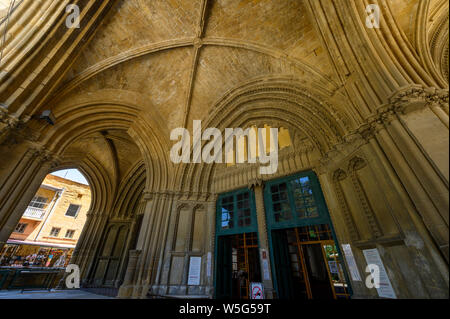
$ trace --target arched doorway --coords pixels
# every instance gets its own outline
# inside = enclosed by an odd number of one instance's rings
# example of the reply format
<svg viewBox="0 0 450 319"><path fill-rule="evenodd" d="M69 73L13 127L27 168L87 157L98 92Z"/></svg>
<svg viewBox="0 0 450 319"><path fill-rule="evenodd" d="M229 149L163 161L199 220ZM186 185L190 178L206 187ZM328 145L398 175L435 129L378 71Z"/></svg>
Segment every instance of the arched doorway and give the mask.
<svg viewBox="0 0 450 319"><path fill-rule="evenodd" d="M81 172L76 169L64 169L47 175L25 210L3 249L0 255L0 265L14 267L42 267L46 268L57 267L66 267L70 262L74 250L84 228L91 203L91 191L88 182Z"/></svg>

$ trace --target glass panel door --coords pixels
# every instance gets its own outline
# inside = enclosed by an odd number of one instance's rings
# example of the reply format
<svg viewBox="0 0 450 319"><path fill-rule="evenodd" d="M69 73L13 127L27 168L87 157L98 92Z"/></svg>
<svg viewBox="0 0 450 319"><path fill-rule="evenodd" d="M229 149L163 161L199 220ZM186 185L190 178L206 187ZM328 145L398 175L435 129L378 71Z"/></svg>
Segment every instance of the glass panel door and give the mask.
<svg viewBox="0 0 450 319"><path fill-rule="evenodd" d="M277 238L276 241L280 243L273 246L275 255L277 255L275 267L279 269L276 273L279 280L278 288L281 298L308 299L324 299L349 298L349 290L336 246L332 238L331 231L328 225L314 225L312 226L300 227L275 231L272 238ZM288 247L287 253L284 253L284 258L278 251L285 251L280 240L284 233L285 238L284 244ZM293 282L291 288L287 282ZM288 262L288 267L284 264Z"/></svg>
<svg viewBox="0 0 450 319"><path fill-rule="evenodd" d="M257 233L243 233L245 234L235 235L231 236L232 244L232 270L233 268L232 277L233 293L232 298L243 299L249 299L250 282L261 282L261 273L259 263L259 259L257 237Z"/></svg>
<svg viewBox="0 0 450 319"><path fill-rule="evenodd" d="M264 191L264 200L266 211L266 217L274 276L274 282L279 298L311 299L316 298L349 298L351 291L346 280L346 276L336 239L334 235L330 218L318 179L314 172L310 171L267 182Z"/></svg>
<svg viewBox="0 0 450 319"><path fill-rule="evenodd" d="M215 280L216 298L249 299L250 294L249 289L251 282L261 282L261 273L259 256L256 212L253 192L247 189L220 195L217 204L216 235L216 257Z"/></svg>

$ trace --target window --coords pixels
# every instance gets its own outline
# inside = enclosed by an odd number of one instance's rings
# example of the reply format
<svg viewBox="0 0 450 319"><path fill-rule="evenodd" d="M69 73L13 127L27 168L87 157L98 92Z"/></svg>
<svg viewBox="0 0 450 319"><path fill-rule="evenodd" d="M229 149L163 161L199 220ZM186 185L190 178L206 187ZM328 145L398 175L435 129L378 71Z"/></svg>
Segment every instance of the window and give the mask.
<svg viewBox="0 0 450 319"><path fill-rule="evenodd" d="M233 228L233 224L234 214L233 210L234 210L233 196L227 196L229 197L224 197L222 200L222 229L229 229Z"/></svg>
<svg viewBox="0 0 450 319"><path fill-rule="evenodd" d="M74 234L75 234L75 230L67 230L65 236L65 238L73 238Z"/></svg>
<svg viewBox="0 0 450 319"><path fill-rule="evenodd" d="M223 198L221 207L222 211L222 217L221 219L222 229L231 229L235 227L246 227L251 226L251 218L250 199L249 192L244 193L233 196L228 196ZM236 204L236 209L234 207Z"/></svg>
<svg viewBox="0 0 450 319"><path fill-rule="evenodd" d="M287 183L283 183L277 185L271 186L272 198L273 207L275 219L276 222L291 220L292 218L291 210L288 197Z"/></svg>
<svg viewBox="0 0 450 319"><path fill-rule="evenodd" d="M295 205L298 218L310 218L318 216L318 212L316 203L314 198L312 189L309 177L305 176L307 177L302 177L291 182L295 200Z"/></svg>
<svg viewBox="0 0 450 319"><path fill-rule="evenodd" d="M53 237L58 237L59 233L61 229L62 228L59 228L53 227L50 233L50 236Z"/></svg>
<svg viewBox="0 0 450 319"><path fill-rule="evenodd" d="M76 217L81 207L80 205L70 204L65 214L66 216L75 217Z"/></svg>
<svg viewBox="0 0 450 319"><path fill-rule="evenodd" d="M280 227L281 225L298 226L309 222L313 219L319 223L323 218L326 223L326 207L324 206L323 198L317 178L313 173L307 172L300 174L271 181L266 183L266 187L264 191L264 195L267 202L268 210L268 215L271 221Z"/></svg>
<svg viewBox="0 0 450 319"><path fill-rule="evenodd" d="M15 232L20 233L24 233L25 229L26 229L27 225L26 223L20 223L16 226L15 231Z"/></svg>
<svg viewBox="0 0 450 319"><path fill-rule="evenodd" d="M256 227L255 216L254 202L251 191L246 190L244 191L239 191L232 193L222 195L219 197L218 204L217 221L218 231L222 233L231 234L239 233L242 231L248 231Z"/></svg>
<svg viewBox="0 0 450 319"><path fill-rule="evenodd" d="M237 195L237 210L238 226L241 227L247 227L251 225L251 215L250 204L249 193L248 192L241 194Z"/></svg>
<svg viewBox="0 0 450 319"><path fill-rule="evenodd" d="M35 196L31 202L30 202L29 206L32 207L36 208L43 209L45 208L48 200L48 198L43 197L39 196Z"/></svg>

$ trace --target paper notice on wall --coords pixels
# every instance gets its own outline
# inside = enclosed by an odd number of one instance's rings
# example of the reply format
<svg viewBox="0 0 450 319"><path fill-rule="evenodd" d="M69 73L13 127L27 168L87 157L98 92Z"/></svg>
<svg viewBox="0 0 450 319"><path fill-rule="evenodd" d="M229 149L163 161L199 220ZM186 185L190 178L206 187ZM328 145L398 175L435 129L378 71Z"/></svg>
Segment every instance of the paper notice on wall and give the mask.
<svg viewBox="0 0 450 319"><path fill-rule="evenodd" d="M206 273L207 271L207 277L211 277L211 269L212 257L211 252L208 252L207 257L207 268Z"/></svg>
<svg viewBox="0 0 450 319"><path fill-rule="evenodd" d="M263 280L270 280L270 275L268 259L267 250L263 249L261 251L263 274Z"/></svg>
<svg viewBox="0 0 450 319"><path fill-rule="evenodd" d="M335 261L328 261L328 262L330 273L335 274L339 274L339 272L338 263Z"/></svg>
<svg viewBox="0 0 450 319"><path fill-rule="evenodd" d="M202 257L190 257L189 273L188 280L188 285L195 286L200 285L200 279L201 269Z"/></svg>
<svg viewBox="0 0 450 319"><path fill-rule="evenodd" d="M362 281L358 269L350 244L342 244L343 251L346 259L350 274L353 281Z"/></svg>
<svg viewBox="0 0 450 319"><path fill-rule="evenodd" d="M270 276L268 260L263 260L263 279L266 280L270 280Z"/></svg>
<svg viewBox="0 0 450 319"><path fill-rule="evenodd" d="M397 299L397 298L390 281L385 268L378 251L376 248L372 249L362 250L368 265L374 265L378 266L379 272L379 288L376 288L379 296L385 298Z"/></svg>

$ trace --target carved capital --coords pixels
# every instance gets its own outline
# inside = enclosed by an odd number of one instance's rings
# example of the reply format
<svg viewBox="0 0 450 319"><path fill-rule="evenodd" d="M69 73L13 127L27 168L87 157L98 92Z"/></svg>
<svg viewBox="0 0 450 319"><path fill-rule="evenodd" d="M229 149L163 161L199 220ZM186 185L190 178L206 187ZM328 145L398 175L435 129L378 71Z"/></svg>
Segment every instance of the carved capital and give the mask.
<svg viewBox="0 0 450 319"><path fill-rule="evenodd" d="M349 162L349 170L352 171L356 171L361 169L367 166L367 162L363 159L359 157L353 157Z"/></svg>
<svg viewBox="0 0 450 319"><path fill-rule="evenodd" d="M341 181L346 179L347 178L347 174L344 170L340 169L336 170L333 174L333 180L336 181Z"/></svg>
<svg viewBox="0 0 450 319"><path fill-rule="evenodd" d="M144 191L142 197L143 200L145 201L149 201L153 200L154 196L154 194L152 192L148 191Z"/></svg>
<svg viewBox="0 0 450 319"><path fill-rule="evenodd" d="M254 178L256 179L249 180L248 183L248 188L250 189L255 187L258 186L264 187L264 181L260 178Z"/></svg>

